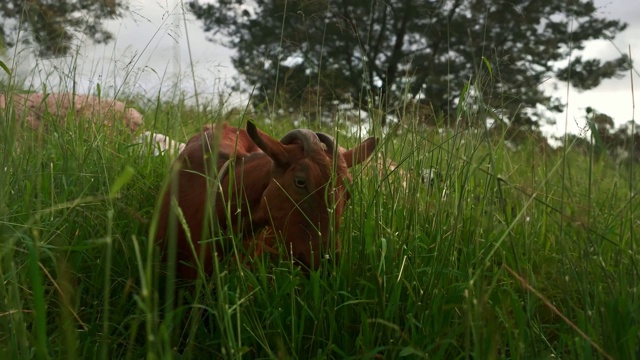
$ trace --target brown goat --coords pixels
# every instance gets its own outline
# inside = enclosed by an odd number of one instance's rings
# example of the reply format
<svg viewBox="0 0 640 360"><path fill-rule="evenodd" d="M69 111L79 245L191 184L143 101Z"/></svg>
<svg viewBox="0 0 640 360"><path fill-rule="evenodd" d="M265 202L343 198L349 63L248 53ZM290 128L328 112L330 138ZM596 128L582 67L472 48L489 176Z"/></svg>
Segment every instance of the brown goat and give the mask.
<svg viewBox="0 0 640 360"><path fill-rule="evenodd" d="M219 234L211 231L211 223L224 233L241 234L243 244L238 247L246 249L251 255L266 251L274 254L279 243L283 245L296 262L310 269L318 269L323 256L340 247L336 234L342 213L349 196L345 183L350 183L351 177L348 168L364 161L371 155L375 147L375 138L369 138L351 150L336 148L333 138L325 134L300 129L290 131L279 141L258 130L252 123L248 123L246 130L225 125L216 128L206 127L204 132L191 138L174 163L171 180L162 197L157 238L165 249L165 256L172 238L176 240L178 276L192 280L198 273L193 265L196 260L201 261L205 272L212 273L213 249L219 259L232 252L233 244L215 237ZM181 213L187 227L182 225L175 213Z"/></svg>

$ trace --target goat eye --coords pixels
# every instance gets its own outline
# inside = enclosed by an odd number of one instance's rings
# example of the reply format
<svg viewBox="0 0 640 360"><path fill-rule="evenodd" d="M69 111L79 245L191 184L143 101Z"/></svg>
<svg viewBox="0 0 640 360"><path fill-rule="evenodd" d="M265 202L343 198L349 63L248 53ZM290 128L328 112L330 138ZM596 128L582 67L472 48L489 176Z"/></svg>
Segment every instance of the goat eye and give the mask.
<svg viewBox="0 0 640 360"><path fill-rule="evenodd" d="M304 178L300 177L295 177L294 182L295 185L300 188L305 188L306 186L306 181Z"/></svg>

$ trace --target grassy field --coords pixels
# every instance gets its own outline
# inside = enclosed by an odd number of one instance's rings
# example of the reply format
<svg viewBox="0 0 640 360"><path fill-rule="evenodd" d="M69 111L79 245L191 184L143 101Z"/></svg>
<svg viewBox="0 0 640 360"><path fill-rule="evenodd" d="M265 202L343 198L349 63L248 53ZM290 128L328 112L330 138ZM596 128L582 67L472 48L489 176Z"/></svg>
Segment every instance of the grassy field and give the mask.
<svg viewBox="0 0 640 360"><path fill-rule="evenodd" d="M157 196L168 173L170 158L141 153L129 135L76 125L73 118L66 127L57 126L52 118L46 132L38 133L17 125L11 111L0 113L0 359L53 358L340 358L471 358L475 359L596 358L630 359L640 357L639 244L638 170L571 150L541 151L533 142L510 151L500 139L481 131L409 129L398 135L383 135L377 127L370 131L381 139L380 152L397 162L404 173L381 174L362 165L355 168L352 195L340 232L344 248L340 260L306 276L289 263L257 259L250 269L230 259L219 264L216 273L176 292L161 273L157 251L149 240ZM178 103L144 109L146 126L184 140L203 124L221 119L217 112L197 112ZM422 184L419 170L437 166L443 177L432 185ZM278 138L291 128L288 120L271 126L259 121L263 129ZM357 138L343 131L338 134L343 146L356 144Z"/></svg>

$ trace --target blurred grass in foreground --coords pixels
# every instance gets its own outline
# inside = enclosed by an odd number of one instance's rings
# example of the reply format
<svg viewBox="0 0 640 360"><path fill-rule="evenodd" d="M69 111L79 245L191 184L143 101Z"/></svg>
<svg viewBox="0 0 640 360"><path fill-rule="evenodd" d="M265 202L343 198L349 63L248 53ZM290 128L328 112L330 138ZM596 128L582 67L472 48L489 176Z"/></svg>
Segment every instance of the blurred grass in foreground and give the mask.
<svg viewBox="0 0 640 360"><path fill-rule="evenodd" d="M372 164L353 169L352 197L340 231L343 245L340 261L306 277L285 261L278 263L258 258L250 271L230 259L219 264L217 274L182 289L172 308L166 308L158 257L148 239L157 195L168 173L170 158L147 156L122 132L107 136L100 128L85 127L86 119L73 119L63 128L50 118L45 132L37 132L18 125L13 111L0 112L0 277L0 353L2 358L163 358L182 355L187 358L370 358L375 357L478 358L632 358L640 356L638 284L638 184L629 173L636 168L616 167L613 162L572 151L541 150L533 140L514 151L505 146L505 139L470 129L433 130L415 129L384 137L377 129L382 156L398 163L401 170L377 172ZM198 113L179 101L144 109L146 126L184 141L205 123L221 120L221 109ZM287 121L268 125L258 118L263 129L278 138L291 128ZM422 183L420 171L435 166L443 176L431 185ZM341 132L326 128L347 148L358 141L343 127Z"/></svg>

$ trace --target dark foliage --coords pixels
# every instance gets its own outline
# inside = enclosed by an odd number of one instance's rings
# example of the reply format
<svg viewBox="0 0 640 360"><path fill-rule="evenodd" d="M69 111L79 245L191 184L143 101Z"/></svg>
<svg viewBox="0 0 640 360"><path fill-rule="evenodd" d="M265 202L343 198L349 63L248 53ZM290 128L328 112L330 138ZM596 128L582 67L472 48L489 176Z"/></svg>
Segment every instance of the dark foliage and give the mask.
<svg viewBox="0 0 640 360"><path fill-rule="evenodd" d="M58 0L54 1L40 0L2 0L0 4L0 50L14 45L19 41L37 44L37 54L42 57L53 57L66 55L70 51L74 33L80 33L97 43L103 43L112 39L112 35L103 26L102 22L117 15L119 10L125 10L126 4L121 0Z"/></svg>
<svg viewBox="0 0 640 360"><path fill-rule="evenodd" d="M511 122L534 128L545 118L541 106L553 112L561 111L562 105L559 100L544 93L540 85L551 78L570 81L577 88L588 89L628 68L628 59L624 56L611 61L574 59L568 67L561 67L557 62L568 58L571 50L579 50L587 40L613 37L626 28L626 24L598 17L593 1L575 0L515 0L363 1L311 1L222 0L201 5L198 1L190 1L190 8L203 23L206 31L214 35L211 39L236 50L233 63L247 85L256 86L255 103L275 102L275 108L300 109L312 117L329 113L337 103L351 102L366 110L373 108L389 111L396 109L409 99L418 101L433 109L433 115L457 119L456 108L465 82L475 80L485 103L498 115Z"/></svg>

